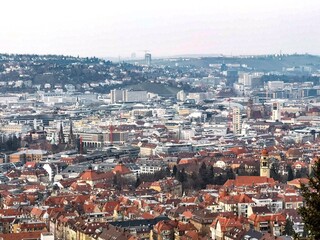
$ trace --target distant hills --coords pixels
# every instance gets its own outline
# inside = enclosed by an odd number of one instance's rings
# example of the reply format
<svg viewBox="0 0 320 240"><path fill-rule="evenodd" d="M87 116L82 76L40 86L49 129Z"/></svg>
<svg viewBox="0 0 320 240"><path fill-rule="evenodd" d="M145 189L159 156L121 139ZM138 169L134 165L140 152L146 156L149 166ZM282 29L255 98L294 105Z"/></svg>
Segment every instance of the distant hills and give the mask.
<svg viewBox="0 0 320 240"><path fill-rule="evenodd" d="M97 58L84 58L68 56L52 55L33 55L11 54L0 54L0 92L21 92L22 90L26 92L33 92L39 89L48 91L57 88L65 87L66 84L73 85L76 91L84 91L91 90L98 93L108 93L112 89L119 88L123 88L153 92L165 97L175 96L178 91L182 89L186 91L193 90L194 87L189 84L180 85L173 80L181 78L200 79L216 72L207 69L214 65L218 68L224 62L230 69L235 68L241 71L253 71L264 72L263 81L277 80L281 74L281 79L287 82L293 81L311 81L318 85L319 77L311 76L310 72L316 72L320 70L320 57L308 54L280 55L254 56L236 56L177 57L176 58L152 59L152 66L145 66L143 61L139 62L143 64L133 64L129 61L116 63Z"/></svg>
<svg viewBox="0 0 320 240"><path fill-rule="evenodd" d="M181 66L185 66L189 65L197 67L209 67L210 64L219 64L223 63L228 64L237 64L244 65L253 70L256 71L268 72L273 71L282 71L283 68L295 67L300 66L310 66L314 68L320 69L320 56L311 55L307 54L295 54L293 55L277 55L255 56L221 56L195 57L195 55L180 57L164 59L157 59L152 62L155 64L162 64L172 66L177 65Z"/></svg>

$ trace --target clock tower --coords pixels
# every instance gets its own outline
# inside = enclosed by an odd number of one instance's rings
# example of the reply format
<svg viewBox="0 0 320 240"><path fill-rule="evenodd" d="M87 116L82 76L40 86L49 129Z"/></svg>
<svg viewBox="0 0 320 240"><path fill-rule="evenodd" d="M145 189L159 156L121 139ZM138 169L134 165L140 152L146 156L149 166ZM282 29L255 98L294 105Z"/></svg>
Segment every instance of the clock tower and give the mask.
<svg viewBox="0 0 320 240"><path fill-rule="evenodd" d="M270 178L270 164L269 159L268 152L265 148L264 151L263 149L261 153L260 164L260 176L266 177Z"/></svg>

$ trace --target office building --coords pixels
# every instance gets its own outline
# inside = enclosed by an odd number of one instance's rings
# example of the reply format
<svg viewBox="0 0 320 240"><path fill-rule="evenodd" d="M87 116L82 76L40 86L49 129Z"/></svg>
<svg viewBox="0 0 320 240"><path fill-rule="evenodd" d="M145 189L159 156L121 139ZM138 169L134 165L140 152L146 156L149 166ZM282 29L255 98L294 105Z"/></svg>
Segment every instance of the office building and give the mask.
<svg viewBox="0 0 320 240"><path fill-rule="evenodd" d="M234 109L233 107L233 113L232 117L233 125L233 131L235 135L241 134L241 114L240 109L239 107L235 107Z"/></svg>
<svg viewBox="0 0 320 240"><path fill-rule="evenodd" d="M150 53L146 53L145 56L145 64L149 66L151 65L151 54Z"/></svg>

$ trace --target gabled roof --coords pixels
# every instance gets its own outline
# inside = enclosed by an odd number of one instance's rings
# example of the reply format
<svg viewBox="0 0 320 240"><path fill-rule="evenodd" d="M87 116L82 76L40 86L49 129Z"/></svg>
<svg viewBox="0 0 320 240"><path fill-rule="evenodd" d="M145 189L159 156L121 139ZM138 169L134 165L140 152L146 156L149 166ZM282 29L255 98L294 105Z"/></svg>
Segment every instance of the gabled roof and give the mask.
<svg viewBox="0 0 320 240"><path fill-rule="evenodd" d="M218 222L220 223L221 229L224 232L228 229L235 227L242 228L242 223L238 220L236 216L232 217L229 217L217 216L213 222L212 221L211 227L215 228Z"/></svg>
<svg viewBox="0 0 320 240"><path fill-rule="evenodd" d="M6 216L4 217L12 216L16 216L21 215L21 212L17 209L12 209L8 208L10 209L0 209L0 216Z"/></svg>
<svg viewBox="0 0 320 240"><path fill-rule="evenodd" d="M87 169L89 170L84 171L81 175L79 179L85 181L96 181L108 178L110 174L107 173L109 172L98 172L91 169Z"/></svg>
<svg viewBox="0 0 320 240"><path fill-rule="evenodd" d="M41 208L34 207L31 211L30 213L31 215L36 217L39 218L43 216L43 215L46 211L45 209L41 209Z"/></svg>
<svg viewBox="0 0 320 240"><path fill-rule="evenodd" d="M201 239L199 237L199 233L196 231L189 231L185 233L183 237L182 235L180 239L183 240L187 240L191 239L193 240L197 240Z"/></svg>
<svg viewBox="0 0 320 240"><path fill-rule="evenodd" d="M119 202L117 201L108 201L108 203L107 201L103 207L103 211L108 212L113 212L115 208L119 205Z"/></svg>
<svg viewBox="0 0 320 240"><path fill-rule="evenodd" d="M144 219L154 219L155 217L155 216L149 213L146 212L144 213L140 216Z"/></svg>
<svg viewBox="0 0 320 240"><path fill-rule="evenodd" d="M15 240L32 239L40 239L41 235L41 232L22 232L18 233L14 233L0 234L0 239L7 240Z"/></svg>
<svg viewBox="0 0 320 240"><path fill-rule="evenodd" d="M191 231L195 231L197 230L193 224L189 223L185 223L179 222L177 227L178 231L185 231L183 232Z"/></svg>
<svg viewBox="0 0 320 240"><path fill-rule="evenodd" d="M118 173L124 175L124 174L128 174L132 173L130 169L123 164L121 163L120 163L116 165L113 170L114 173Z"/></svg>
<svg viewBox="0 0 320 240"><path fill-rule="evenodd" d="M266 214L254 214L254 213L249 216L249 221L254 222L256 224L260 222L270 222L275 221L285 223L286 219L286 217L282 214L280 213L264 215Z"/></svg>
<svg viewBox="0 0 320 240"><path fill-rule="evenodd" d="M233 195L222 197L219 201L223 202L227 204L231 204L244 203L252 203L254 202L250 197L245 194L241 194L237 195Z"/></svg>
<svg viewBox="0 0 320 240"><path fill-rule="evenodd" d="M236 187L243 186L261 185L264 184L275 185L275 182L273 178L269 178L260 176L237 176L235 180L231 179L227 180L227 181L224 185L225 187L236 186Z"/></svg>
<svg viewBox="0 0 320 240"><path fill-rule="evenodd" d="M177 227L178 223L178 221L170 220L163 220L165 221L161 221L157 223L154 227L155 231L159 233L163 231L173 231L174 228Z"/></svg>
<svg viewBox="0 0 320 240"><path fill-rule="evenodd" d="M309 179L305 178L297 178L291 181L288 181L287 184L293 186L294 186L298 188L302 187L301 186L301 184L307 184L309 183Z"/></svg>
<svg viewBox="0 0 320 240"><path fill-rule="evenodd" d="M73 191L84 192L89 192L91 189L91 185L86 183L86 182L81 183L83 182L78 183L80 182L75 182L73 183L72 183L70 187Z"/></svg>

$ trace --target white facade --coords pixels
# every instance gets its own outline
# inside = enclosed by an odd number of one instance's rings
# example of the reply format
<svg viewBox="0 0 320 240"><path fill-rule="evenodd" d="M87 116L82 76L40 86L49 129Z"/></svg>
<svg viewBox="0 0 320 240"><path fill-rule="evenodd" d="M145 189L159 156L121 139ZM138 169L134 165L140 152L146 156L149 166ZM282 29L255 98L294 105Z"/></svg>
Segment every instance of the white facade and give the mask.
<svg viewBox="0 0 320 240"><path fill-rule="evenodd" d="M18 133L25 134L29 131L32 130L31 126L25 124L15 123L10 123L8 124L7 124L0 126L0 132L3 132L9 134Z"/></svg>
<svg viewBox="0 0 320 240"><path fill-rule="evenodd" d="M239 84L243 84L245 86L251 86L252 84L252 75L248 73L239 73L239 77L238 82Z"/></svg>
<svg viewBox="0 0 320 240"><path fill-rule="evenodd" d="M234 107L233 110L233 114L232 118L233 122L233 131L235 135L240 134L241 134L241 119L240 108L236 107Z"/></svg>
<svg viewBox="0 0 320 240"><path fill-rule="evenodd" d="M148 92L146 91L137 91L122 89L113 89L115 90L111 90L111 103L126 102L147 102L148 100Z"/></svg>
<svg viewBox="0 0 320 240"><path fill-rule="evenodd" d="M182 102L186 100L187 96L185 92L182 90L178 92L177 95L177 99L178 101L182 101Z"/></svg>
<svg viewBox="0 0 320 240"><path fill-rule="evenodd" d="M189 93L188 96L189 99L193 99L198 103L203 100L208 99L214 98L213 97L213 93L211 92L198 92L194 93Z"/></svg>
<svg viewBox="0 0 320 240"><path fill-rule="evenodd" d="M272 105L272 121L280 121L281 119L281 115L280 104L278 102L274 102Z"/></svg>
<svg viewBox="0 0 320 240"><path fill-rule="evenodd" d="M51 233L41 233L41 237L40 240L54 240L55 239L53 234Z"/></svg>
<svg viewBox="0 0 320 240"><path fill-rule="evenodd" d="M268 81L268 85L267 85L269 90L273 91L275 90L279 90L277 89L283 90L284 86L284 82L282 81Z"/></svg>
<svg viewBox="0 0 320 240"><path fill-rule="evenodd" d="M144 102L148 101L147 95L148 97L147 91L135 91L125 90L124 93L124 102Z"/></svg>

